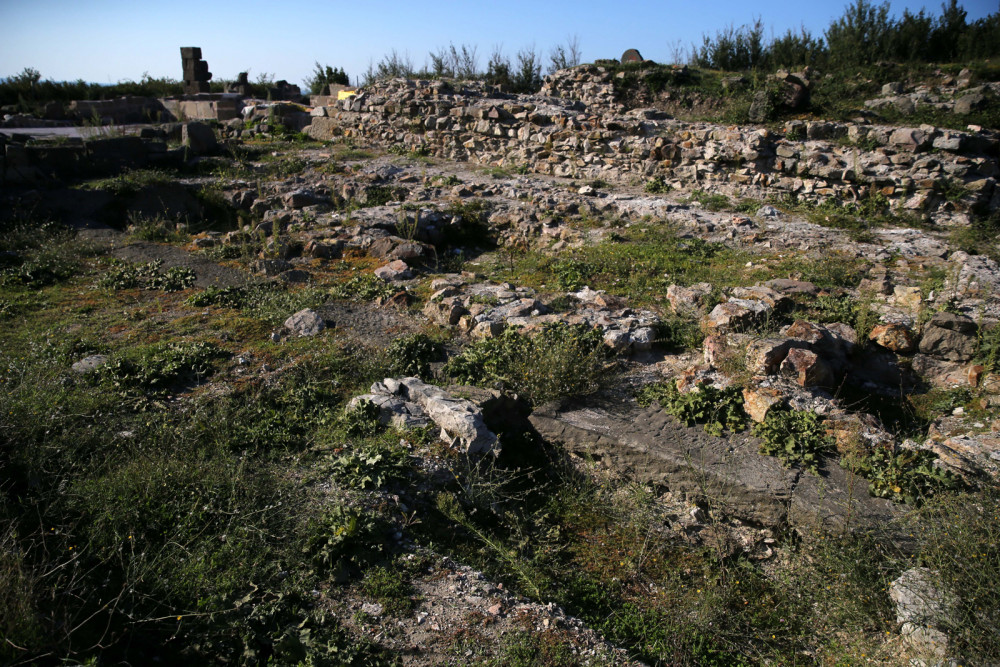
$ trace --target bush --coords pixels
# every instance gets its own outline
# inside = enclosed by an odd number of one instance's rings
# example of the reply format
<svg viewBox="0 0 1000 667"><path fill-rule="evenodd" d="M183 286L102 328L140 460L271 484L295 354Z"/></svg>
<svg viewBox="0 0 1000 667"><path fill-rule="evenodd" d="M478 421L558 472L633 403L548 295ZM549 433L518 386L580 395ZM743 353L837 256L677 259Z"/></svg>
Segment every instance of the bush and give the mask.
<svg viewBox="0 0 1000 667"><path fill-rule="evenodd" d="M997 511L1000 501L995 486L976 492L940 495L929 500L918 510L912 514L908 523L911 532L918 537L919 550L915 562L936 572L945 586L957 594L958 600L955 616L945 629L951 641L948 654L963 662L985 664L1000 662L1000 637L995 630L1000 624L1000 588L996 585L1000 570L1000 552L994 547L1000 540L1000 515Z"/></svg>
<svg viewBox="0 0 1000 667"><path fill-rule="evenodd" d="M878 448L865 455L848 455L840 462L843 466L863 475L870 482L869 491L872 496L886 498L911 505L918 505L928 498L944 490L958 490L964 486L960 478L950 471L933 465L937 458L932 452L926 451L904 450L894 451L884 448Z"/></svg>
<svg viewBox="0 0 1000 667"><path fill-rule="evenodd" d="M352 278L330 290L330 296L335 299L341 299L366 302L393 296L399 289L372 274L362 274Z"/></svg>
<svg viewBox="0 0 1000 667"><path fill-rule="evenodd" d="M156 289L167 292L178 291L189 288L194 284L196 277L193 271L185 267L172 267L163 272L159 271L163 260L158 260L145 264L136 264L117 261L113 262L110 268L96 281L99 287L117 290L140 288L147 289Z"/></svg>
<svg viewBox="0 0 1000 667"><path fill-rule="evenodd" d="M517 393L534 405L558 398L592 393L600 387L607 377L605 362L607 354L600 331L581 325L556 324L547 327L534 336L527 336L512 328L506 330L499 336L474 343L450 360L444 369L445 374L459 382L483 386L497 386Z"/></svg>
<svg viewBox="0 0 1000 667"><path fill-rule="evenodd" d="M65 226L52 222L35 223L31 221L20 221L10 224L0 235L0 286L10 286L41 287L66 281L76 273L80 265L80 256L90 250L85 245L81 248L75 234Z"/></svg>
<svg viewBox="0 0 1000 667"><path fill-rule="evenodd" d="M315 70L313 76L305 80L306 85L310 90L311 95L323 95L326 88L329 84L349 86L350 84L349 77L343 69L337 68L331 68L329 65L323 66L317 61L315 64Z"/></svg>
<svg viewBox="0 0 1000 667"><path fill-rule="evenodd" d="M441 357L444 350L441 344L432 340L426 334L411 334L394 340L389 346L386 353L390 363L390 372L398 376L415 376L425 380L429 379L431 375L430 362Z"/></svg>

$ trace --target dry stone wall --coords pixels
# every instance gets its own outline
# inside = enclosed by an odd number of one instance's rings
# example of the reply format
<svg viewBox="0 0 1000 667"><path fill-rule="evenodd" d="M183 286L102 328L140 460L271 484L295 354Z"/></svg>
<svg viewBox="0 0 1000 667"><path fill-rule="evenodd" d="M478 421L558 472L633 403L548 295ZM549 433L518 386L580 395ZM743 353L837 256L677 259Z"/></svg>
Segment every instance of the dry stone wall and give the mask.
<svg viewBox="0 0 1000 667"><path fill-rule="evenodd" d="M829 122L788 123L783 133L752 126L741 127L679 121L649 108L625 111L608 102L611 89L599 72L598 83L588 88L590 65L563 75L580 77L572 82L548 81L545 90L562 96L503 94L477 81L453 85L445 81L392 80L375 84L354 97L315 110L307 132L316 139L357 138L449 159L578 179L633 183L659 176L676 188L700 188L738 195L785 194L816 202L832 197L845 201L859 200L876 190L897 207L928 214L953 208L957 199L964 206L1000 207L1000 191L996 187L999 142L996 132L944 130L927 125L909 128Z"/></svg>

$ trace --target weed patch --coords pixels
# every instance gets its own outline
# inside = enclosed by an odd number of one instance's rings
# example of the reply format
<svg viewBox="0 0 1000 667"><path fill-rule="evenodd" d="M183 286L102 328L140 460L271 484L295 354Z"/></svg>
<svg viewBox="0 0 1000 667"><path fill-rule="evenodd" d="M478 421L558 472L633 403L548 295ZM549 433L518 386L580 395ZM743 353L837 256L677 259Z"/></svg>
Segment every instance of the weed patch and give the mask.
<svg viewBox="0 0 1000 667"><path fill-rule="evenodd" d="M163 343L132 350L110 362L99 371L102 379L120 392L150 396L158 396L169 392L181 382L200 380L214 371L211 362L224 354L220 349L209 343L195 342L191 343Z"/></svg>
<svg viewBox="0 0 1000 667"><path fill-rule="evenodd" d="M877 448L866 454L854 454L845 456L841 463L844 467L861 474L869 481L869 492L872 496L886 498L911 505L918 505L928 498L942 491L948 490L955 491L964 487L961 478L947 470L933 465L937 457L930 451L902 450L894 451L884 448Z"/></svg>
<svg viewBox="0 0 1000 667"><path fill-rule="evenodd" d="M709 385L701 385L697 390L685 393L680 393L674 382L647 384L636 395L639 405L646 407L655 402L664 410L689 427L700 423L709 435L720 436L725 432L738 432L746 430L748 423L748 416L743 407L742 389L738 387L718 389Z"/></svg>
<svg viewBox="0 0 1000 667"><path fill-rule="evenodd" d="M114 290L123 290L140 288L168 292L179 291L191 287L194 283L196 277L193 271L184 267L173 267L161 272L162 260L156 260L150 263L140 264L131 263L115 260L101 276L96 283L98 287Z"/></svg>
<svg viewBox="0 0 1000 667"><path fill-rule="evenodd" d="M433 340L425 334L418 333L395 339L386 350L386 354L392 374L396 376L414 376L426 380L430 379L431 375L430 362L440 359L444 351L442 344Z"/></svg>
<svg viewBox="0 0 1000 667"><path fill-rule="evenodd" d="M499 336L473 343L446 364L444 373L458 382L484 386L500 386L517 393L534 405L562 397L588 394L599 388L607 377L606 351L600 331L583 326L555 325L545 328L534 336L525 335L512 328L506 330Z"/></svg>
<svg viewBox="0 0 1000 667"><path fill-rule="evenodd" d="M753 434L762 440L759 453L778 457L786 466L801 465L812 474L818 474L822 457L833 449L833 443L827 434L822 418L813 411L770 410L764 422L754 426Z"/></svg>

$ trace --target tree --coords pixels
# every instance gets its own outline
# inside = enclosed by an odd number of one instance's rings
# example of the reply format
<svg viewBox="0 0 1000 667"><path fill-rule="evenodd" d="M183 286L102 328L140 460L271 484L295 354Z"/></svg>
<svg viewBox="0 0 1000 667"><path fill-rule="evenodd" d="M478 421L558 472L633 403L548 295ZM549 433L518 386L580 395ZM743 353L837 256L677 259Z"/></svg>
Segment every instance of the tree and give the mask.
<svg viewBox="0 0 1000 667"><path fill-rule="evenodd" d="M510 88L512 84L511 67L509 59L502 51L502 45L495 45L490 57L485 78L486 82L492 85L496 85Z"/></svg>
<svg viewBox="0 0 1000 667"><path fill-rule="evenodd" d="M568 37L565 46L560 44L553 48L550 52L550 64L548 70L550 74L562 69L574 67L580 64L581 58L581 54L578 35L573 35Z"/></svg>
<svg viewBox="0 0 1000 667"><path fill-rule="evenodd" d="M520 49L517 54L517 69L513 75L512 84L513 92L524 93L537 92L541 86L541 65L540 58L534 45Z"/></svg>
<svg viewBox="0 0 1000 667"><path fill-rule="evenodd" d="M831 60L834 65L867 65L890 57L893 23L889 18L889 2L876 7L868 0L855 0L854 4L847 7L843 16L830 25L825 34Z"/></svg>
<svg viewBox="0 0 1000 667"><path fill-rule="evenodd" d="M348 76L344 70L339 68L331 68L329 65L323 66L317 61L315 64L315 70L313 76L306 80L306 85L309 87L311 94L318 95L323 94L327 86L331 84L338 85L350 85Z"/></svg>

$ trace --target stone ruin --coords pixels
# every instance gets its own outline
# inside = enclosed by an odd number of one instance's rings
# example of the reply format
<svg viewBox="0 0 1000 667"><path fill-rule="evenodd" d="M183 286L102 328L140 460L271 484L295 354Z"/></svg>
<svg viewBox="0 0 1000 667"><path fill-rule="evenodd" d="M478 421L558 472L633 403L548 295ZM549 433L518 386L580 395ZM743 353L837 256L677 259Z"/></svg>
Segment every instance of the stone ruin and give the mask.
<svg viewBox="0 0 1000 667"><path fill-rule="evenodd" d="M240 72L236 81L226 84L225 89L225 93L237 94L243 97L251 97L253 93L251 84L248 79L248 72Z"/></svg>
<svg viewBox="0 0 1000 667"><path fill-rule="evenodd" d="M620 60L621 64L634 63L640 63L644 60L640 53L637 49L627 49L623 54Z"/></svg>
<svg viewBox="0 0 1000 667"><path fill-rule="evenodd" d="M183 89L185 94L210 93L209 82L213 75L208 70L208 63L202 59L202 53L200 47L180 47L183 67Z"/></svg>

